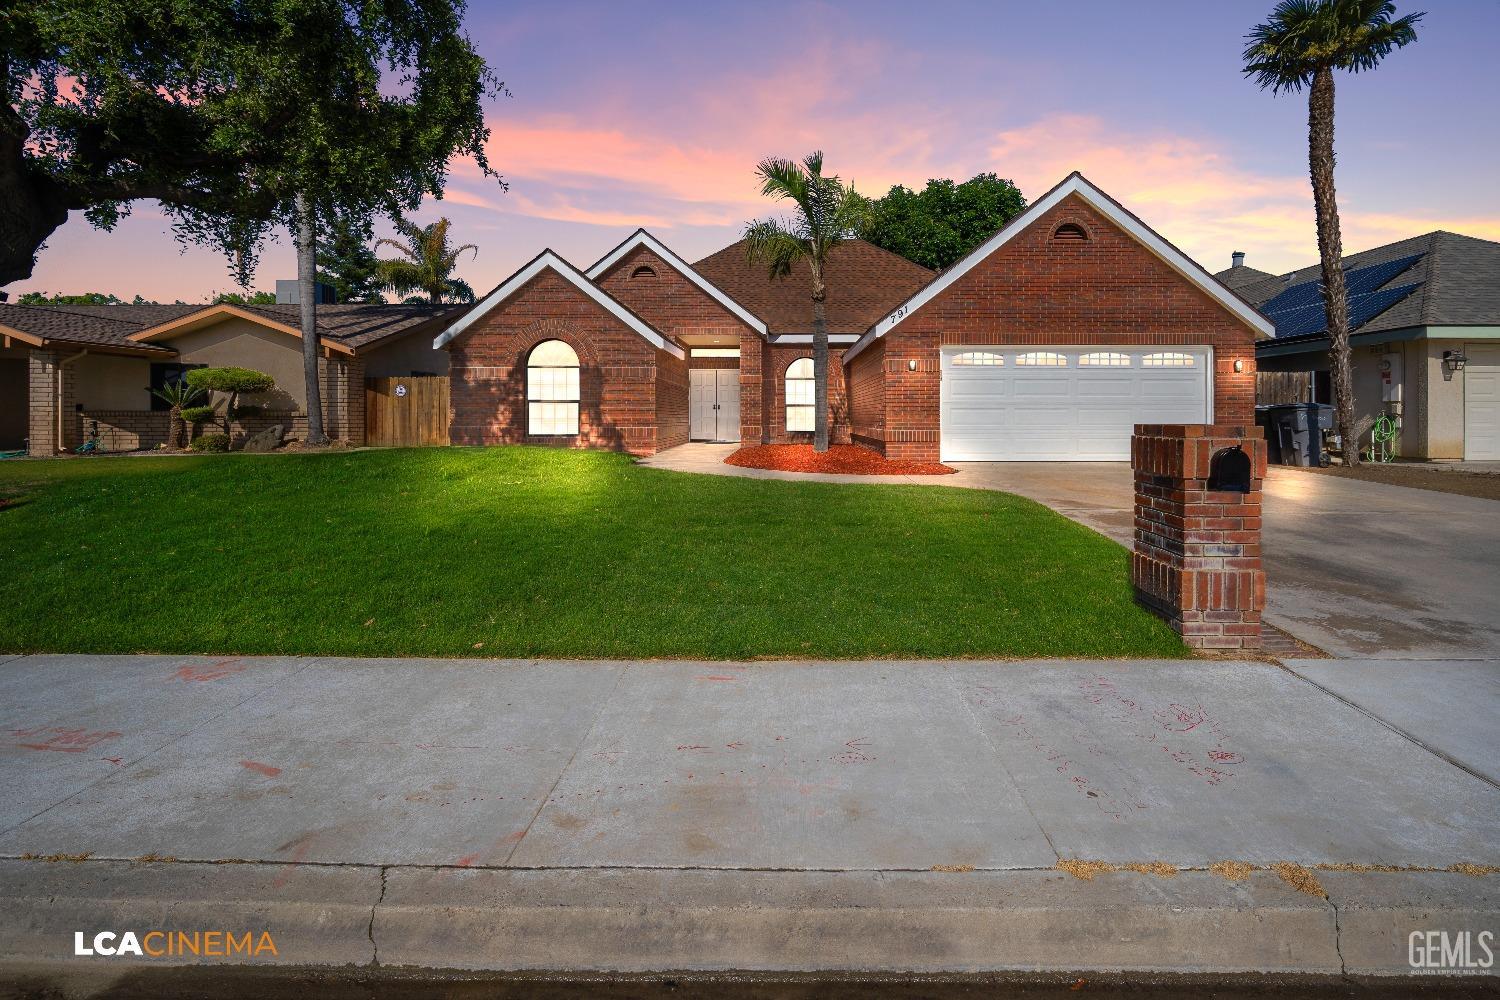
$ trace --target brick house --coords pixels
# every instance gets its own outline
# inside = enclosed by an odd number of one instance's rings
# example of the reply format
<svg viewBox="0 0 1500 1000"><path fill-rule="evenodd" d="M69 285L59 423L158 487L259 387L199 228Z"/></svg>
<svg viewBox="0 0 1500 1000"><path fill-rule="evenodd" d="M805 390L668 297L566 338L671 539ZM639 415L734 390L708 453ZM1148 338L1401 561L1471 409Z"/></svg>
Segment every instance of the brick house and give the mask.
<svg viewBox="0 0 1500 1000"><path fill-rule="evenodd" d="M259 415L242 417L232 428L238 438L279 423L293 440L306 433L306 401L298 305L192 305L28 306L0 303L0 451L25 447L35 456L53 455L77 447L97 427L103 446L111 452L154 447L168 439L168 407L151 392L196 366L238 366L266 372L277 381L273 391L242 397L241 406L260 408ZM318 306L320 384L326 430L331 437L359 445L365 441L365 378L384 375L446 374L447 353L432 347L431 337L463 310L460 306L329 304Z"/></svg>
<svg viewBox="0 0 1500 1000"><path fill-rule="evenodd" d="M1135 423L1253 423L1256 339L1272 333L1267 319L1094 185L1075 172L968 256L939 274L859 240L839 244L829 262L830 418L833 439L913 460L1127 460ZM781 443L811 440L811 304L808 272L773 281L738 242L692 265L641 229L584 272L548 249L505 281L435 339L450 355L451 438L456 444L538 443L652 453L693 440Z"/></svg>

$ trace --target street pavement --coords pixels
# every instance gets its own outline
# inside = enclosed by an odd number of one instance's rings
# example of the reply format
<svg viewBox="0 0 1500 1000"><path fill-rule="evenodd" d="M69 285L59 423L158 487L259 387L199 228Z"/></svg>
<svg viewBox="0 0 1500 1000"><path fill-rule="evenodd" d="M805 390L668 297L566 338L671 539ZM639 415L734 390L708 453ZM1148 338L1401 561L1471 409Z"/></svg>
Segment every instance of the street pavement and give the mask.
<svg viewBox="0 0 1500 1000"><path fill-rule="evenodd" d="M1500 874L1480 874L1500 864L1500 745L1494 736L1498 664L1457 661L1423 673L1353 660L1277 663L1208 661L862 662L564 662L43 655L0 661L0 973L30 964L96 973L102 960L71 958L73 928L257 918L283 929L282 962L484 969L980 971L1065 968L1404 975L1410 929L1493 927L1500 912Z"/></svg>

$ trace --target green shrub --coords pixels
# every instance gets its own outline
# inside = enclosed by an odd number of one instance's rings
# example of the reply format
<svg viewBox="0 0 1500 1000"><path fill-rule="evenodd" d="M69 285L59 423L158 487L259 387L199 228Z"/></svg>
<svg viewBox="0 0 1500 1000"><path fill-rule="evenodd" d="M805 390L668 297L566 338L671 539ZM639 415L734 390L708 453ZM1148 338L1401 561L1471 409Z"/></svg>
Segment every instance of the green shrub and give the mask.
<svg viewBox="0 0 1500 1000"><path fill-rule="evenodd" d="M181 418L188 423L196 425L213 419L216 413L215 408L210 405L186 407L181 410Z"/></svg>
<svg viewBox="0 0 1500 1000"><path fill-rule="evenodd" d="M212 433L198 437L189 444L189 450L204 452L228 452L231 438L226 434L220 433Z"/></svg>
<svg viewBox="0 0 1500 1000"><path fill-rule="evenodd" d="M266 373L238 367L213 367L188 370L184 378L192 388L208 391L217 391L232 395L243 393L265 392L275 388L274 378Z"/></svg>

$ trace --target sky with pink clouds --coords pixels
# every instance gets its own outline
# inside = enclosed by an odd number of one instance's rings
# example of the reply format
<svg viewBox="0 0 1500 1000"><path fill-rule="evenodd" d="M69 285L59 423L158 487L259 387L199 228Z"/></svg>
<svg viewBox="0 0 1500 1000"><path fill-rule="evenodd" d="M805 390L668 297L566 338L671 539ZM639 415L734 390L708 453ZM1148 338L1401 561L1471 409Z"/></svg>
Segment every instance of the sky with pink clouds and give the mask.
<svg viewBox="0 0 1500 1000"><path fill-rule="evenodd" d="M1273 2L1076 0L1068 3L744 3L554 2L472 5L466 22L472 39L514 95L489 106L491 160L509 183L508 192L458 161L445 200L426 204L418 221L450 216L455 238L482 248L458 272L477 289L489 289L547 245L585 267L642 224L691 260L732 242L746 220L775 210L757 196L753 165L765 155L797 156L822 147L829 167L867 193L989 170L1010 178L1033 200L1076 168L1212 271L1227 266L1231 250L1246 250L1251 265L1276 272L1314 262L1316 250L1305 143L1305 96L1262 93L1239 72L1244 32L1268 12ZM1500 116L1494 108L1494 39L1500 36L1500 4L1492 0L1441 0L1421 23L1418 44L1394 53L1376 73L1338 77L1338 183L1346 249L1354 251L1440 228L1500 241ZM92 230L77 212L41 254L34 278L6 290L87 291L198 301L234 287L220 256L198 247L181 252L154 203L142 203L112 235ZM284 238L264 253L256 288L296 274L291 244ZM1398 14L1417 7L1398 0Z"/></svg>

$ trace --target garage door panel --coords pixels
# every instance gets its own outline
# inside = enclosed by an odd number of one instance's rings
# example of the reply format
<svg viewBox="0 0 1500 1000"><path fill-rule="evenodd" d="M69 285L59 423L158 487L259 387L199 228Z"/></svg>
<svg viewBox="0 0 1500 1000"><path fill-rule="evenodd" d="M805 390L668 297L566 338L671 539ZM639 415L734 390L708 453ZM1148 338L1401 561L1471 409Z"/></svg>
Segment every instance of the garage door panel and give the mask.
<svg viewBox="0 0 1500 1000"><path fill-rule="evenodd" d="M1465 458L1469 460L1500 460L1500 345L1470 343L1463 349L1468 359L1464 374L1465 412Z"/></svg>
<svg viewBox="0 0 1500 1000"><path fill-rule="evenodd" d="M1206 348L1172 348L1173 353L1190 355L1191 366L1146 368L1142 359L1162 348L1111 348L1111 364L1078 365L1080 355L1097 349L1003 346L982 348L1003 355L1005 364L980 367L949 364L954 354L976 348L944 348L941 406L943 459L949 461L1063 460L1094 461L1128 461L1131 434L1136 423L1196 423L1208 421L1210 354ZM1016 365L1019 353L1051 352L1063 356L1065 366Z"/></svg>

